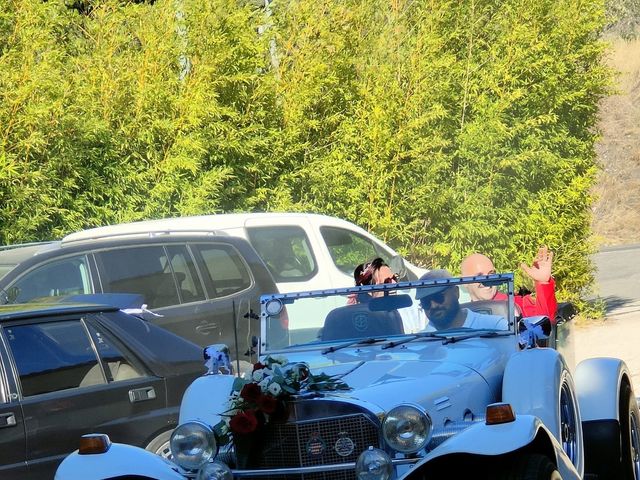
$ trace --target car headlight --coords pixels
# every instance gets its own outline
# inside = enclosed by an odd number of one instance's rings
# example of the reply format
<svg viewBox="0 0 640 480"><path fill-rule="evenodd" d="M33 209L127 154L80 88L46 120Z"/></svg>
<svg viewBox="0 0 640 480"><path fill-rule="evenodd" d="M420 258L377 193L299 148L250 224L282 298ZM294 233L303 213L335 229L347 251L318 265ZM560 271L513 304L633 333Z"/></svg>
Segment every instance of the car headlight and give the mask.
<svg viewBox="0 0 640 480"><path fill-rule="evenodd" d="M226 464L216 461L206 464L199 470L195 480L233 480L233 474L230 468Z"/></svg>
<svg viewBox="0 0 640 480"><path fill-rule="evenodd" d="M393 472L392 461L388 454L382 450L369 446L369 448L361 453L356 462L356 469L355 471L357 480L389 480L391 477Z"/></svg>
<svg viewBox="0 0 640 480"><path fill-rule="evenodd" d="M188 422L178 426L171 435L170 442L170 449L176 463L187 470L196 470L206 463L216 455L217 451L217 446L214 434L210 427L200 422Z"/></svg>
<svg viewBox="0 0 640 480"><path fill-rule="evenodd" d="M382 424L382 430L384 439L390 447L399 452L406 453L414 453L422 449L426 446L430 439L432 431L432 421L428 414L416 406L408 405L401 405L394 408L388 412Z"/></svg>

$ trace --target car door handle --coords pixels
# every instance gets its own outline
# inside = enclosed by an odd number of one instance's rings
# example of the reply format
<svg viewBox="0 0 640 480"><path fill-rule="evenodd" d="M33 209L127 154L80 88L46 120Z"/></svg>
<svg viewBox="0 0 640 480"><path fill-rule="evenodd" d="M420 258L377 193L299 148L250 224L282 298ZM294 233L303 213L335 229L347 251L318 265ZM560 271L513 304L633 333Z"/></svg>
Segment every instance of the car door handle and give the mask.
<svg viewBox="0 0 640 480"><path fill-rule="evenodd" d="M210 332L217 329L218 327L216 323L213 323L209 324L199 325L194 329L199 333L205 335L209 335Z"/></svg>
<svg viewBox="0 0 640 480"><path fill-rule="evenodd" d="M11 427L16 425L16 421L15 416L13 412L9 412L9 413L0 414L0 428Z"/></svg>
<svg viewBox="0 0 640 480"><path fill-rule="evenodd" d="M154 387L141 387L143 388L132 389L128 391L130 402L133 403L155 399L156 395Z"/></svg>

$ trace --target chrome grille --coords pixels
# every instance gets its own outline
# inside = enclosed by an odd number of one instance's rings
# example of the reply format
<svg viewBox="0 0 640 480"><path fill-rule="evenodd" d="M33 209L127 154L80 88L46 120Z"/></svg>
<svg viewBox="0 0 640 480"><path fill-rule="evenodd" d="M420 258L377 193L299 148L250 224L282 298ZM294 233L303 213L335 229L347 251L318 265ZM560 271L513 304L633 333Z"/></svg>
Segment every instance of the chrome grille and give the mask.
<svg viewBox="0 0 640 480"><path fill-rule="evenodd" d="M361 452L371 445L379 447L379 428L363 413L344 416L301 421L281 424L270 424L266 429L259 468L305 467L355 462ZM353 478L353 471L338 471L290 476L286 476L287 480L297 479L302 480L340 480ZM353 451L348 453L352 441ZM336 449L337 443L344 448ZM269 476L271 480L278 478ZM341 456L337 450L341 450Z"/></svg>

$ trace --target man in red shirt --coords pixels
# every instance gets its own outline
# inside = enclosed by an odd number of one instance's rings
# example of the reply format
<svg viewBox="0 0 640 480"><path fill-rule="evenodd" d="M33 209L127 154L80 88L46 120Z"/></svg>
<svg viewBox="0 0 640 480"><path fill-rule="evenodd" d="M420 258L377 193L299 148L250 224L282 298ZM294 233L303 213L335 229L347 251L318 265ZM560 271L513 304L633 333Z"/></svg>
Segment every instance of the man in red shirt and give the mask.
<svg viewBox="0 0 640 480"><path fill-rule="evenodd" d="M532 265L521 264L522 270L535 282L535 298L531 294L515 296L515 302L519 307L524 317L539 315L547 315L555 323L557 304L555 293L555 282L551 274L553 254L546 246L540 248ZM487 275L497 273L491 259L480 253L475 253L466 257L461 264L461 272L463 276ZM496 286L485 286L480 283L466 285L472 301L483 300L507 300L507 295L497 291Z"/></svg>

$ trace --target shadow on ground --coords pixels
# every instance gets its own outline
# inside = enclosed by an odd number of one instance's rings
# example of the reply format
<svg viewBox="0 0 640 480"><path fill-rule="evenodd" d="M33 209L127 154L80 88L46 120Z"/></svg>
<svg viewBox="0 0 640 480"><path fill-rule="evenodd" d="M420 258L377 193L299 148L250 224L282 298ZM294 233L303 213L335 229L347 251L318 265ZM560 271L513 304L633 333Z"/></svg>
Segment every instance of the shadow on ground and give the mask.
<svg viewBox="0 0 640 480"><path fill-rule="evenodd" d="M606 312L608 313L614 310L630 305L634 302L634 299L621 297L613 295L612 296L602 297L601 296L601 300L605 302L606 308Z"/></svg>

